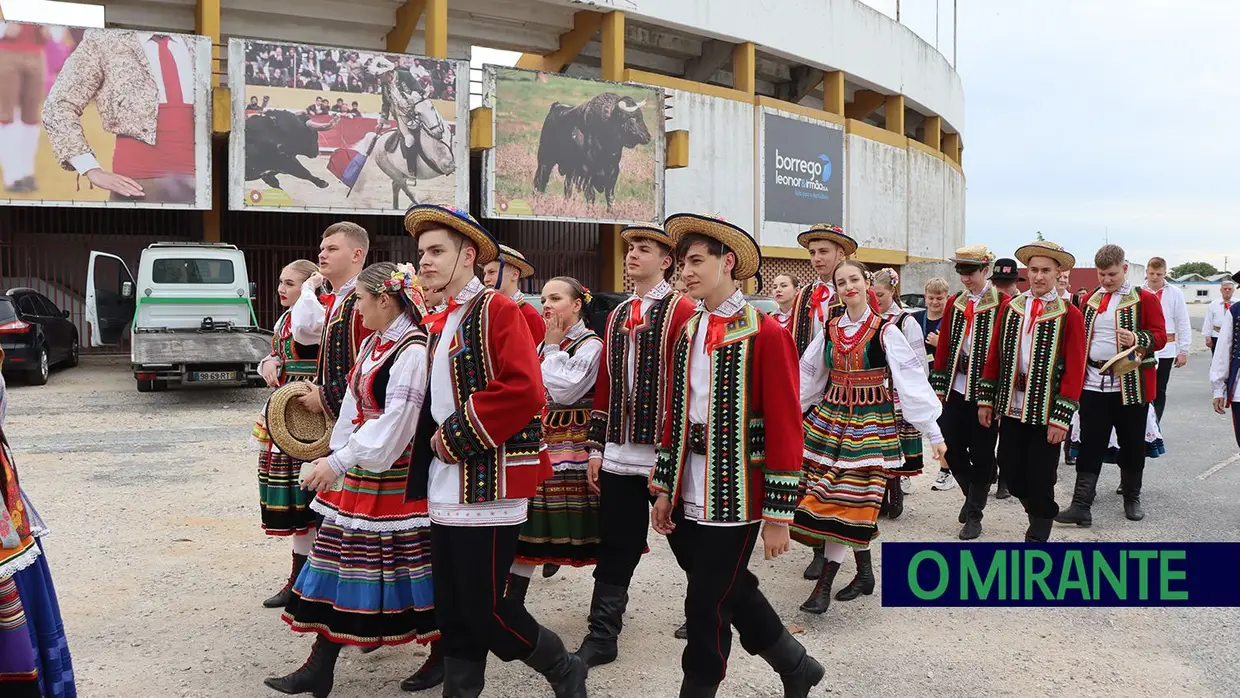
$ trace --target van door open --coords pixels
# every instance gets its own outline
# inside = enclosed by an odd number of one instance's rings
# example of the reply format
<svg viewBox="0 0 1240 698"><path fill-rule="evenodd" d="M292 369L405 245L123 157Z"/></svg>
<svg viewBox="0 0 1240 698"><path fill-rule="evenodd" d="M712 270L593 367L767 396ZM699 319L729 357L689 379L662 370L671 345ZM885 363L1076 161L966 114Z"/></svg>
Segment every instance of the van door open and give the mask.
<svg viewBox="0 0 1240 698"><path fill-rule="evenodd" d="M127 328L132 324L136 309L136 283L126 264L120 257L106 253L92 251L89 258L85 305L85 314L91 347L119 346Z"/></svg>

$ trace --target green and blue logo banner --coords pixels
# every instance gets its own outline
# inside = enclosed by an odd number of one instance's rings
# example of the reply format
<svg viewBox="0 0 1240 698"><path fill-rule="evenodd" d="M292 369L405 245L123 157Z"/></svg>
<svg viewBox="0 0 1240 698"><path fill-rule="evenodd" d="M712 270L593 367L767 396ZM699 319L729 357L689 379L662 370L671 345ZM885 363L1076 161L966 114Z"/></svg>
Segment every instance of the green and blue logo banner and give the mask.
<svg viewBox="0 0 1240 698"><path fill-rule="evenodd" d="M932 543L888 542L881 545L882 605L896 607L1035 607L1128 606L1240 607L1240 543L1211 542L1165 543L1070 542L1041 544L1013 543Z"/></svg>

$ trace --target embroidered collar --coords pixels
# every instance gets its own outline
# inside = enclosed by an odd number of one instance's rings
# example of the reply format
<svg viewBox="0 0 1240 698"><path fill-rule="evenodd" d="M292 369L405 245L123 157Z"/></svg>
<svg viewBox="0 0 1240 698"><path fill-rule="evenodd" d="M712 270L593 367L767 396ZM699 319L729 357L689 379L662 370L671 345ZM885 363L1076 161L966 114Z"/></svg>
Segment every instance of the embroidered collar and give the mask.
<svg viewBox="0 0 1240 698"><path fill-rule="evenodd" d="M1050 302L1062 298L1059 294L1057 290L1053 290L1037 298L1042 300L1045 302ZM1029 299L1034 299L1034 297L1031 290L1027 290L1020 294L1025 296Z"/></svg>
<svg viewBox="0 0 1240 698"><path fill-rule="evenodd" d="M641 298L654 302L658 302L674 291L671 285L666 279L662 280ZM635 293L630 296L631 299L637 297Z"/></svg>
<svg viewBox="0 0 1240 698"><path fill-rule="evenodd" d="M991 281L987 281L984 285L983 289L977 294L968 293L968 299L972 300L976 303L982 299L992 287Z"/></svg>
<svg viewBox="0 0 1240 698"><path fill-rule="evenodd" d="M342 299L354 290L357 282L357 277L356 275L339 288L334 290L334 294L337 299Z"/></svg>
<svg viewBox="0 0 1240 698"><path fill-rule="evenodd" d="M568 329L565 333L565 339L568 340L574 341L586 335L589 331L585 326L584 320L579 320L578 322Z"/></svg>
<svg viewBox="0 0 1240 698"><path fill-rule="evenodd" d="M857 321L853 321L850 317L847 311L846 311L839 316L839 326L842 328L864 325L872 314L872 311L867 304L862 316Z"/></svg>
<svg viewBox="0 0 1240 698"><path fill-rule="evenodd" d="M741 311L747 304L743 293L738 289L727 299L712 311L708 314L723 317L730 317L735 315ZM699 301L697 308L698 312L707 312L703 301Z"/></svg>
<svg viewBox="0 0 1240 698"><path fill-rule="evenodd" d="M882 314L886 318L895 318L903 312L902 308L893 302L889 307L887 311Z"/></svg>
<svg viewBox="0 0 1240 698"><path fill-rule="evenodd" d="M484 284L475 276L456 295L453 299L458 307L466 303L485 290ZM431 312L439 312L447 308L447 302L443 302L431 309Z"/></svg>
<svg viewBox="0 0 1240 698"><path fill-rule="evenodd" d="M524 293L518 289L511 297L512 300L519 303L524 302Z"/></svg>
<svg viewBox="0 0 1240 698"><path fill-rule="evenodd" d="M382 333L382 338L385 340L394 341L402 338L414 328L413 321L407 313L403 312L396 317Z"/></svg>

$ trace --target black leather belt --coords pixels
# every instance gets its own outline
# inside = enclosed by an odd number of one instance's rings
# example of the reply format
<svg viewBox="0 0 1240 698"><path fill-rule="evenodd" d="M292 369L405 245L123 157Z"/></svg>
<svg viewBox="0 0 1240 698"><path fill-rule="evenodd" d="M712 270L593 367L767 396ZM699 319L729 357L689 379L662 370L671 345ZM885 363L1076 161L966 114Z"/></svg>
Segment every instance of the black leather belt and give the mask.
<svg viewBox="0 0 1240 698"><path fill-rule="evenodd" d="M1088 365L1096 369L1101 370L1104 366L1106 362L1100 361L1088 360Z"/></svg>
<svg viewBox="0 0 1240 698"><path fill-rule="evenodd" d="M694 424L690 424L689 439L689 446L692 453L700 455L706 455L706 434L705 425Z"/></svg>

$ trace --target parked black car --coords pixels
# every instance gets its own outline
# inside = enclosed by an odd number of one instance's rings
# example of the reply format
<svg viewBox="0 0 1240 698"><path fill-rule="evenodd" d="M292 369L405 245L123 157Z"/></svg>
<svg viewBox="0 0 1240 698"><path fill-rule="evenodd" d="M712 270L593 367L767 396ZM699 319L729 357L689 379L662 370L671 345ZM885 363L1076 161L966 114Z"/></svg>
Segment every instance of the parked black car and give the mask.
<svg viewBox="0 0 1240 698"><path fill-rule="evenodd" d="M7 373L21 373L30 384L43 385L48 381L51 365L77 366L79 358L78 328L69 319L70 311L62 311L48 298L31 288L12 288L0 296L0 345L4 352L3 370Z"/></svg>

